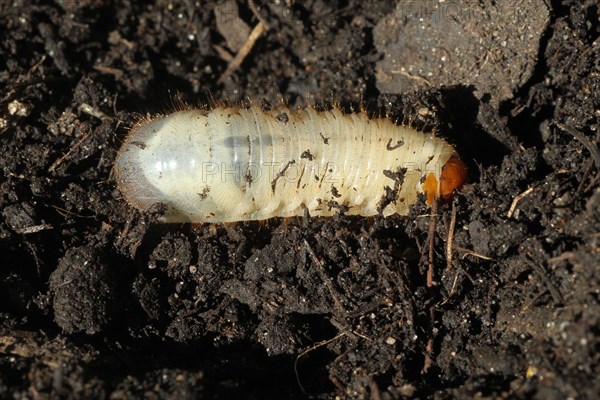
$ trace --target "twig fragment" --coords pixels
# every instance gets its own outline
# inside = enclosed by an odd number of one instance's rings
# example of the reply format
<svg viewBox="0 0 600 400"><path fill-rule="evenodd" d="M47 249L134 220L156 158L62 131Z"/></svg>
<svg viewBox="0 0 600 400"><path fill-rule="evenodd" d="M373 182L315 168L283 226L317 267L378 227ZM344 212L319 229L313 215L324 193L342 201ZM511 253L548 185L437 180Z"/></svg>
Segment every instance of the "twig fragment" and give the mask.
<svg viewBox="0 0 600 400"><path fill-rule="evenodd" d="M460 252L465 253L461 258L461 259L465 257L463 256L469 255L486 260L493 260L493 258L476 252L472 250L458 246L453 246L453 250L459 251Z"/></svg>
<svg viewBox="0 0 600 400"><path fill-rule="evenodd" d="M517 207L519 202L526 196L533 191L533 190L532 186L520 194L515 197L507 213L507 218L512 218L513 215L516 210Z"/></svg>
<svg viewBox="0 0 600 400"><path fill-rule="evenodd" d="M322 262L317 256L312 248L306 239L304 239L305 246L311 257L314 263L319 267L318 272L320 276L328 290L333 300L335 305L340 311L344 312L346 311L341 302L336 291L333 286L329 277L325 273L325 269Z"/></svg>
<svg viewBox="0 0 600 400"><path fill-rule="evenodd" d="M529 258L525 258L525 263L531 267L540 277L542 281L546 286L555 303L561 304L563 302L563 298L560 292L552 282L549 277L544 267L538 264Z"/></svg>
<svg viewBox="0 0 600 400"><path fill-rule="evenodd" d="M260 21L254 28L249 35L246 41L242 47L233 59L229 64L227 68L221 76L218 81L219 84L223 83L223 81L237 70L240 66L255 44L258 39L266 29L262 21Z"/></svg>
<svg viewBox="0 0 600 400"><path fill-rule="evenodd" d="M316 343L301 353L297 356L294 362L294 371L297 382L300 389L304 394L308 394L301 382L298 371L298 362L302 357L315 350L323 346L325 346L347 335L347 332L342 332L334 337L320 342Z"/></svg>
<svg viewBox="0 0 600 400"><path fill-rule="evenodd" d="M446 253L447 268L449 271L452 267L452 258L453 254L452 250L453 246L453 240L456 222L456 207L453 202L452 208L450 224L447 238Z"/></svg>
<svg viewBox="0 0 600 400"><path fill-rule="evenodd" d="M577 139L579 141L587 148L591 155L594 160L597 169L600 170L600 151L596 145L587 137L572 127L565 125L561 123L556 122L553 124L563 131L567 132Z"/></svg>
<svg viewBox="0 0 600 400"><path fill-rule="evenodd" d="M433 201L431 208L431 216L428 233L429 237L429 243L428 266L426 280L426 285L430 298L433 298L433 285L434 263L434 248L435 230L437 207L437 201ZM433 355L434 345L433 328L435 321L435 313L433 301L429 306L429 321L428 338L425 350L425 359L421 373L426 373L433 364Z"/></svg>
<svg viewBox="0 0 600 400"><path fill-rule="evenodd" d="M52 173L66 158L84 142L86 141L93 132L93 130L91 130L87 133L72 147L62 156L58 159L49 167L48 172Z"/></svg>
<svg viewBox="0 0 600 400"><path fill-rule="evenodd" d="M53 229L53 226L49 224L42 224L38 225L30 226L16 230L17 233L25 235L39 232L45 230Z"/></svg>
<svg viewBox="0 0 600 400"><path fill-rule="evenodd" d="M86 103L81 103L78 108L83 112L89 115L97 118L101 120L109 120L113 117L111 117L97 108L90 105Z"/></svg>

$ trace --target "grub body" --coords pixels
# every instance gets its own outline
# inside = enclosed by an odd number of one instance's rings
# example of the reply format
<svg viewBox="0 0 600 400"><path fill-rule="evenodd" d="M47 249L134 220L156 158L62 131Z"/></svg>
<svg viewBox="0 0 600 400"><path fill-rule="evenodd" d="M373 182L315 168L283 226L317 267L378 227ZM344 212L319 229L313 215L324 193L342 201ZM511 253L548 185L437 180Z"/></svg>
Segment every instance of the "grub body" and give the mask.
<svg viewBox="0 0 600 400"><path fill-rule="evenodd" d="M278 109L263 112L259 107L179 111L138 125L125 140L116 162L117 183L127 202L144 211L155 203L164 203L167 207L164 222L226 222L300 216L307 210L311 216L330 216L343 210L347 215L371 216L376 215L407 214L409 207L417 201L418 194L426 190L437 196L442 168L449 159L456 156L455 150L444 140L406 126L399 126L386 118L370 118L364 113L345 114L338 110L320 111L310 108L298 110ZM422 187L428 175L435 184L428 189Z"/></svg>

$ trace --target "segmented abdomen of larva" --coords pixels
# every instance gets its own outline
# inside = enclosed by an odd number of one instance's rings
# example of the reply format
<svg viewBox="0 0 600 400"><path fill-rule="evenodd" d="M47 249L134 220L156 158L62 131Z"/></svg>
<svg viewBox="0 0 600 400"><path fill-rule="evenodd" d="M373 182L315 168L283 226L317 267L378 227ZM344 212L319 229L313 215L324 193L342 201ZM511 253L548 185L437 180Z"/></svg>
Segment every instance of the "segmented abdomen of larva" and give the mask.
<svg viewBox="0 0 600 400"><path fill-rule="evenodd" d="M348 215L370 216L375 215L407 214L409 206L416 202L418 194L426 191L428 199L437 197L440 192L440 180L444 164L455 155L454 148L441 139L405 126L399 126L386 118L370 118L364 113L345 114L338 110L320 111L310 108L299 110L279 109L264 111L255 106L247 108L221 108L175 112L140 124L134 128L123 144L116 162L116 175L119 188L129 203L144 211L157 202L167 205L164 222L226 222L300 216L307 210L311 216L330 216L342 210Z"/></svg>

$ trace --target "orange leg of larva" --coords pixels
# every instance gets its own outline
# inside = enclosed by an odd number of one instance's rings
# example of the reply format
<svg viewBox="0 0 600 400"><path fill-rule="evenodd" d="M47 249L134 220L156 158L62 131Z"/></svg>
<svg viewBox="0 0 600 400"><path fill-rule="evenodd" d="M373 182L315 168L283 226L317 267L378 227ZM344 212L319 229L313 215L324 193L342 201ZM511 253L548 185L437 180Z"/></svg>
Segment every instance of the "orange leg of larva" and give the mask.
<svg viewBox="0 0 600 400"><path fill-rule="evenodd" d="M433 204L435 199L440 198L450 198L455 190L459 189L467 180L467 167L458 157L451 157L442 168L438 191L438 182L435 174L429 173L426 177L425 181L422 186L424 192L425 192L427 203L431 207Z"/></svg>

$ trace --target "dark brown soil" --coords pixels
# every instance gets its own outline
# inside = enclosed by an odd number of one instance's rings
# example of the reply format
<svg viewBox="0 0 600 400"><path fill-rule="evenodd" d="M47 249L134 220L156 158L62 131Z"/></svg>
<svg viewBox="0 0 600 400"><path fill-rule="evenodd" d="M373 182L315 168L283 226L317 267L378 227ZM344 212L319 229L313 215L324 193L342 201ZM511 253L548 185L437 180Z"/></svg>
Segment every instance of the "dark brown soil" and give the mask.
<svg viewBox="0 0 600 400"><path fill-rule="evenodd" d="M599 9L596 1L527 0L503 7L490 0L476 2L434 1L393 3L386 1L256 1L256 8L268 27L238 69L218 84L229 62L258 20L250 2L159 1L151 7L130 1L64 0L35 2L0 0L0 398L268 398L341 397L386 399L405 398L596 398L600 390L600 157L598 153L600 109L600 42ZM162 209L143 214L124 204L110 170L126 130L143 114L172 110L182 100L191 105L250 99L277 104L279 97L292 106L335 103L412 121L417 126L434 129L455 144L470 169L471 180L452 201L439 205L431 236L429 210L419 203L408 217L374 218L303 218L231 225L165 226L156 223ZM434 280L430 288L426 279L430 244L433 240Z"/></svg>

